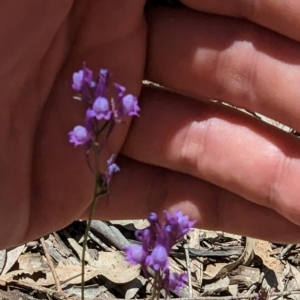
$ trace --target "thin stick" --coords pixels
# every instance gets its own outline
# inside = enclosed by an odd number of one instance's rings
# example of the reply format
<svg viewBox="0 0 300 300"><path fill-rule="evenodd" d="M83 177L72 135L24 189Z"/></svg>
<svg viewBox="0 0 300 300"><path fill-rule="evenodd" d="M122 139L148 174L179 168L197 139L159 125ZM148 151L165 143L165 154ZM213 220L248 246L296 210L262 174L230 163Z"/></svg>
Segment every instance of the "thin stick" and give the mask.
<svg viewBox="0 0 300 300"><path fill-rule="evenodd" d="M191 277L190 264L189 249L188 249L186 236L184 236L184 247L186 260L186 264L188 279L188 292L189 298L192 298L193 296L192 282Z"/></svg>
<svg viewBox="0 0 300 300"><path fill-rule="evenodd" d="M279 259L282 260L287 254L295 245L296 244L288 244L288 246L287 244L281 252L279 256Z"/></svg>
<svg viewBox="0 0 300 300"><path fill-rule="evenodd" d="M49 253L43 236L40 240L46 257L47 261L52 273L55 283L58 292L62 292L62 290L60 282L54 267L52 259Z"/></svg>

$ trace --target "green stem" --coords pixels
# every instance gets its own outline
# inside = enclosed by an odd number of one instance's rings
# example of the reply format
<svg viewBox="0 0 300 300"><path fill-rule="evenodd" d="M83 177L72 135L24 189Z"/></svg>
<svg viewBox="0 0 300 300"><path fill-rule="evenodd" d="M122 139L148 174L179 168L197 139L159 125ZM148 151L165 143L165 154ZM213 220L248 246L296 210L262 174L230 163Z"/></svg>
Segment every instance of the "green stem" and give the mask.
<svg viewBox="0 0 300 300"><path fill-rule="evenodd" d="M84 275L85 267L85 256L87 244L88 236L88 232L90 231L92 218L97 204L98 196L98 189L99 187L98 183L99 173L98 168L99 170L99 161L98 154L96 150L94 150L95 162L95 173L96 171L95 178L94 191L93 198L92 202L90 206L90 210L86 228L84 236L83 247L82 255L81 276L81 299L84 300L84 293L85 279Z"/></svg>

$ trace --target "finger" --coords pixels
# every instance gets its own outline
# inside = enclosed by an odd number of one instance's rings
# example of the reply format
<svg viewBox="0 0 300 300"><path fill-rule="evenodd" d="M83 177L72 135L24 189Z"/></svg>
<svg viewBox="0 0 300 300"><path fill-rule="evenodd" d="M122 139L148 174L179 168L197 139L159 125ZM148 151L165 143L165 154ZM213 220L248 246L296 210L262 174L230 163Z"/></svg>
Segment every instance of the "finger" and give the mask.
<svg viewBox="0 0 300 300"><path fill-rule="evenodd" d="M111 185L108 206L105 198L100 199L95 216L101 219L131 219L146 218L151 210L160 213L165 209L172 211L179 209L190 216L193 219L197 220L196 227L204 229L214 230L218 230L284 243L294 243L300 240L299 227L284 218L270 209L265 208L247 201L240 197L206 182L187 175L175 172L165 169L144 164L121 156L117 161L121 168L121 172L115 175ZM83 217L88 217L88 210Z"/></svg>
<svg viewBox="0 0 300 300"><path fill-rule="evenodd" d="M149 16L150 23L147 77L151 80L194 97L204 97L210 99L216 99L266 115L296 129L300 130L300 124L299 120L300 110L299 102L300 96L300 91L297 87L300 80L300 61L299 57L300 49L300 44L257 26L240 20L202 14L186 9L176 10L156 9Z"/></svg>
<svg viewBox="0 0 300 300"><path fill-rule="evenodd" d="M57 1L45 2L37 0L14 0L0 2L0 17L2 25L0 29L1 57L0 69L1 85L1 97L0 102L1 108L0 117L1 121L0 136L0 142L2 146L0 152L0 200L0 249L4 249L22 236L28 222L30 194L32 147L34 136L35 126L38 121L41 109L53 83L53 78L60 67L62 54L55 50L59 37L58 31L64 28L62 24L67 17L73 1ZM41 65L41 59L45 64ZM50 46L52 51L48 51Z"/></svg>
<svg viewBox="0 0 300 300"><path fill-rule="evenodd" d="M84 124L85 109L83 104L72 99L72 90L64 83L70 81L73 72L82 67L83 60L96 74L100 68L108 68L113 74L112 80L126 86L128 93L139 94L141 87L141 80L144 65L146 28L143 16L143 1L138 0L127 2L121 0L89 1L84 21L76 35L76 46L69 51L67 60L62 69L41 116L35 144L33 148L32 193L31 198L29 223L26 236L35 238L47 233L64 227L76 219L91 204L94 179L85 159L85 148L75 147L68 142L68 132L78 124ZM113 132L101 155L107 158L113 153L117 154L126 136L129 126L129 119L125 123L119 124ZM102 168L106 168L106 162L104 158Z"/></svg>
<svg viewBox="0 0 300 300"><path fill-rule="evenodd" d="M136 160L186 173L213 183L257 204L273 209L295 223L300 224L300 208L299 201L300 187L298 183L300 176L300 161L299 156L300 140L293 136L230 107L208 101L204 102L186 98L183 96L160 90L146 88L141 97L141 105L142 117L134 121L125 144L122 150L123 154Z"/></svg>
<svg viewBox="0 0 300 300"><path fill-rule="evenodd" d="M203 1L193 0L181 0L181 2L191 8L199 11L247 19L251 21L299 41L300 39L300 20L299 22L300 5L299 1L295 0L279 1L265 0L267 1L248 1L232 0L224 2L216 0L207 0Z"/></svg>

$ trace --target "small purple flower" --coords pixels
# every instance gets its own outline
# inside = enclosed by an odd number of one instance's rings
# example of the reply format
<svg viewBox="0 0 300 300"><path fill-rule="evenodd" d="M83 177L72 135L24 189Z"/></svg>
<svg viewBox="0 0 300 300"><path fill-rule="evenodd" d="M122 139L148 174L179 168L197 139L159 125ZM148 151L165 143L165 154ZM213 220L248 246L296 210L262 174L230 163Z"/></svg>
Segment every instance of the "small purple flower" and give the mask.
<svg viewBox="0 0 300 300"><path fill-rule="evenodd" d="M180 288L184 288L186 286L187 278L188 280L187 273L180 274L178 273L170 273L168 277L166 280L165 284L168 288L168 290L174 290L178 292Z"/></svg>
<svg viewBox="0 0 300 300"><path fill-rule="evenodd" d="M138 245L131 245L129 246L124 248L124 252L126 253L126 257L125 260L129 262L132 265L142 264L142 263L145 258L147 254L148 253L145 253L142 246Z"/></svg>
<svg viewBox="0 0 300 300"><path fill-rule="evenodd" d="M74 144L75 146L87 144L90 140L91 139L91 135L90 132L83 126L79 125L75 127L74 128L73 130L69 132L69 142Z"/></svg>
<svg viewBox="0 0 300 300"><path fill-rule="evenodd" d="M147 266L152 266L155 271L163 270L165 271L168 267L168 254L169 254L166 248L162 245L159 244L155 246L151 254L152 255L147 256L146 260L145 262Z"/></svg>
<svg viewBox="0 0 300 300"><path fill-rule="evenodd" d="M122 109L123 115L128 116L139 116L139 113L140 109L138 105L138 102L136 97L130 94L128 94L122 98Z"/></svg>
<svg viewBox="0 0 300 300"><path fill-rule="evenodd" d="M120 170L119 166L118 165L114 163L115 155L113 154L107 161L107 169L105 177L106 177L106 181L107 185L109 184L112 178L113 174L119 172Z"/></svg>
<svg viewBox="0 0 300 300"><path fill-rule="evenodd" d="M154 224L158 222L158 215L156 213L152 212L151 212L148 217L148 220L150 224Z"/></svg>
<svg viewBox="0 0 300 300"><path fill-rule="evenodd" d="M117 119L119 119L123 117L124 116L139 116L139 113L140 109L138 103L137 98L131 94L128 94L124 96L126 90L124 86L114 83L117 93L118 104L118 108L115 114Z"/></svg>
<svg viewBox="0 0 300 300"><path fill-rule="evenodd" d="M172 215L171 215L166 211L164 211L164 215L166 222L166 228L169 233L174 240L175 241L179 239L184 235L190 231L191 227L193 227L196 222L194 221L189 221L189 217L186 215L184 216L182 212L178 210Z"/></svg>
<svg viewBox="0 0 300 300"><path fill-rule="evenodd" d="M154 248L151 254L146 259L146 263L148 266L152 266L155 271L161 270L166 271L168 268L168 258L170 250L171 249L168 234L165 229L165 227L160 225L161 224L156 224L153 226L150 225L149 229L151 232L151 230L156 233L156 238Z"/></svg>
<svg viewBox="0 0 300 300"><path fill-rule="evenodd" d="M160 224L156 213L149 213L148 220L150 224L146 229L136 231L135 235L138 240L142 242L142 246L134 245L124 249L127 255L126 260L133 264L140 263L143 271L147 277L149 276L148 267L151 267L155 271L157 278L157 284L155 288L159 289L164 288L168 295L172 289L177 291L181 288L185 287L187 279L187 274L170 273L168 258L172 247L190 228L196 222L189 221L188 216L184 216L182 212L178 211L171 215L164 211L166 223L164 224Z"/></svg>
<svg viewBox="0 0 300 300"><path fill-rule="evenodd" d="M97 120L99 120L103 119L108 120L110 119L112 115L112 111L108 99L103 97L99 96L95 101L92 108L88 110L88 115L91 117L96 117Z"/></svg>
<svg viewBox="0 0 300 300"><path fill-rule="evenodd" d="M89 69L84 66L83 69L79 70L78 72L74 72L73 75L73 81L72 86L73 90L77 91L78 92L82 92L85 87L86 84L89 85L92 83L93 77L93 72Z"/></svg>

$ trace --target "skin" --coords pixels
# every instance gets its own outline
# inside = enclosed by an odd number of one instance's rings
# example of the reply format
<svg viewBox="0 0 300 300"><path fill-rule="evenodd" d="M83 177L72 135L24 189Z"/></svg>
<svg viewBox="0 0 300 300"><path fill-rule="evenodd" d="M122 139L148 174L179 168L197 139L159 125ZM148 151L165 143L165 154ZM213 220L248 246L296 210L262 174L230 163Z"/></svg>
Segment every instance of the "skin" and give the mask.
<svg viewBox="0 0 300 300"><path fill-rule="evenodd" d="M0 135L0 249L20 244L66 226L74 220L87 217L89 206L92 198L93 176L86 165L81 148L74 149L68 142L67 134L75 125L83 123L84 111L80 103L73 100L70 85L72 73L81 68L83 60L91 69L108 68L113 72L115 81L127 87L127 91L140 97L141 117L119 125L111 137L101 158L103 166L111 153L119 153L117 162L122 170L112 180L109 204L104 199L98 203L95 218L110 219L143 218L151 211L156 211L181 209L195 219L199 228L228 231L284 243L298 243L300 239L300 186L298 182L300 175L300 140L239 111L204 99L217 99L240 107L259 112L299 130L300 33L300 3L296 0L276 1L250 1L232 0L227 2L188 0L181 1L190 8L175 9L155 8L144 11L144 0L103 0L75 1L12 0L0 2L0 16L3 25L0 29L1 124ZM175 91L164 91L140 86L143 78L155 81Z"/></svg>

